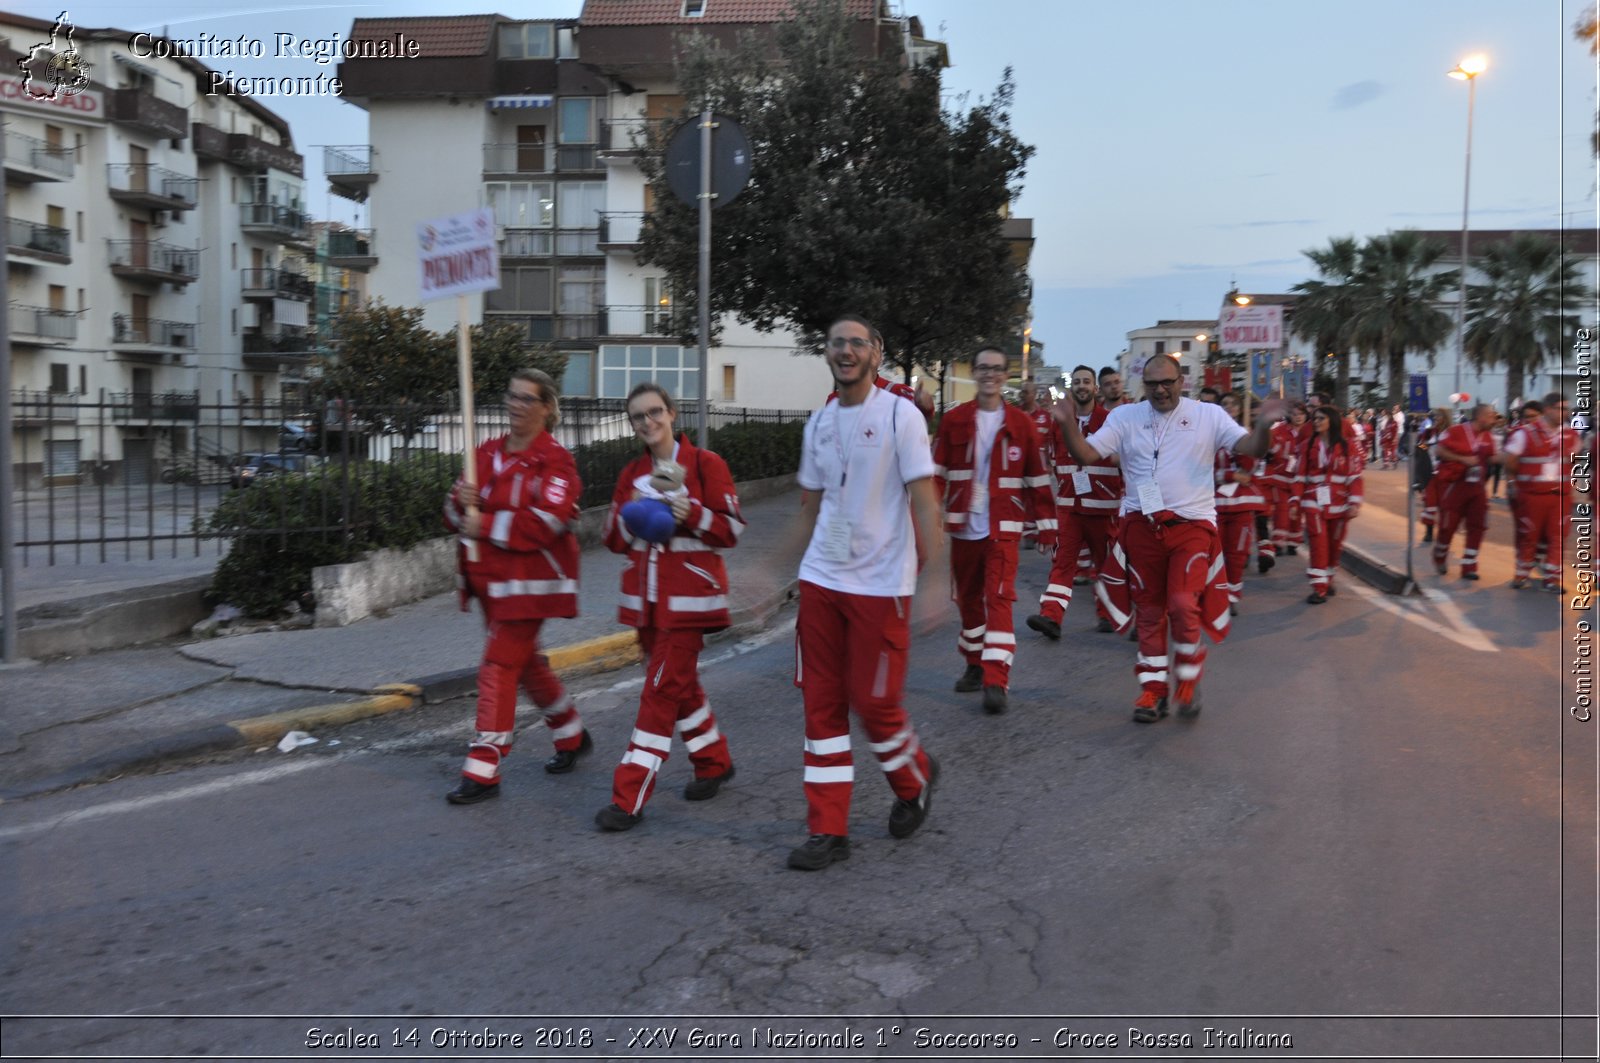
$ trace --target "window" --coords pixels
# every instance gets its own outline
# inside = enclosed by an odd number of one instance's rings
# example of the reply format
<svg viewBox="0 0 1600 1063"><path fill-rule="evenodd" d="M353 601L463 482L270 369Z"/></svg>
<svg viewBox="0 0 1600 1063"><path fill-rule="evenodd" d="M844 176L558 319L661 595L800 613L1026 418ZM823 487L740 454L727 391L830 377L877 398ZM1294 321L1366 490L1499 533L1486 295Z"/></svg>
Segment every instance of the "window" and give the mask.
<svg viewBox="0 0 1600 1063"><path fill-rule="evenodd" d="M76 235L78 242L82 243L85 237L84 212L76 211Z"/></svg>
<svg viewBox="0 0 1600 1063"><path fill-rule="evenodd" d="M1165 353L1165 341L1155 341L1154 346L1154 355L1161 355Z"/></svg>
<svg viewBox="0 0 1600 1063"><path fill-rule="evenodd" d="M499 44L498 57L504 59L547 59L553 56L553 36L551 23L524 23L502 24L499 28Z"/></svg>
<svg viewBox="0 0 1600 1063"><path fill-rule="evenodd" d="M707 0L683 0L681 11L683 17L695 18L703 17L705 13Z"/></svg>
<svg viewBox="0 0 1600 1063"><path fill-rule="evenodd" d="M644 296L645 304L642 334L647 335L665 334L670 325L672 302L670 293L667 288L665 278L657 277L646 277L644 281Z"/></svg>
<svg viewBox="0 0 1600 1063"><path fill-rule="evenodd" d="M51 363L50 368L50 392L54 394L65 394L70 392L70 366L63 363Z"/></svg>
<svg viewBox="0 0 1600 1063"><path fill-rule="evenodd" d="M1191 341L1187 340L1183 340L1181 343L1181 351L1185 353L1189 352L1191 349Z"/></svg>
<svg viewBox="0 0 1600 1063"><path fill-rule="evenodd" d="M500 288L486 292L486 309L490 311L517 311L531 313L549 314L552 310L551 269L547 267L502 267Z"/></svg>
<svg viewBox="0 0 1600 1063"><path fill-rule="evenodd" d="M49 309L56 311L65 311L67 307L67 286L51 284L48 288L48 301Z"/></svg>
<svg viewBox="0 0 1600 1063"><path fill-rule="evenodd" d="M697 399L700 392L697 369L692 358L680 346L608 345L600 348L601 367L600 396L608 398L625 398L631 389L638 384L651 381L661 384L677 399Z"/></svg>
<svg viewBox="0 0 1600 1063"><path fill-rule="evenodd" d="M78 370L78 393L84 395L88 395L87 382L87 373L86 366L79 365Z"/></svg>
<svg viewBox="0 0 1600 1063"><path fill-rule="evenodd" d="M605 182L566 182L557 186L559 227L564 229L591 228L597 229L599 225L599 215L605 208Z"/></svg>
<svg viewBox="0 0 1600 1063"><path fill-rule="evenodd" d="M558 59L577 59L579 55L575 29L569 25L558 28L557 35Z"/></svg>
<svg viewBox="0 0 1600 1063"><path fill-rule="evenodd" d="M724 364L722 368L722 401L727 402L736 401L736 365Z"/></svg>
<svg viewBox="0 0 1600 1063"><path fill-rule="evenodd" d="M506 228L550 228L554 222L554 198L552 186L548 183L502 182L486 183L486 205L493 211L496 224Z"/></svg>
<svg viewBox="0 0 1600 1063"><path fill-rule="evenodd" d="M586 397L594 395L593 377L594 351L565 351L561 353L567 358L565 369L561 383L561 394L565 396L579 396Z"/></svg>
<svg viewBox="0 0 1600 1063"><path fill-rule="evenodd" d="M597 142L596 129L596 97L565 97L558 101L558 142L564 144L592 144Z"/></svg>

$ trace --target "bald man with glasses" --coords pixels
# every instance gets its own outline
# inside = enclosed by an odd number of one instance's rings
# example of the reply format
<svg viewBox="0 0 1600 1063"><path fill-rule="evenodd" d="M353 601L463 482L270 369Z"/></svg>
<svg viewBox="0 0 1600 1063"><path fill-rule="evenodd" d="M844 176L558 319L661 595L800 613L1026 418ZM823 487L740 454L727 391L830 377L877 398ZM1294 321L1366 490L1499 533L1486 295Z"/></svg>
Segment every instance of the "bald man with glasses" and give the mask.
<svg viewBox="0 0 1600 1063"><path fill-rule="evenodd" d="M1135 722L1151 723L1168 715L1169 674L1177 679L1175 699L1180 716L1193 717L1200 711L1199 684L1206 654L1202 631L1218 641L1225 636L1229 620L1227 597L1222 575L1223 553L1217 527L1213 474L1216 451L1225 449L1241 456L1261 456L1268 448L1270 427L1287 406L1281 399L1270 399L1260 404L1253 432L1235 423L1221 407L1181 397L1180 363L1169 355L1151 357L1142 371L1146 400L1112 409L1099 429L1086 438L1078 423L1079 407L1070 393L1054 407L1065 445L1082 465L1098 465L1117 457L1123 471L1122 530L1102 578L1101 594L1115 622L1124 627L1129 619L1125 601L1129 592L1136 610L1139 651L1136 674L1142 688L1132 713Z"/></svg>

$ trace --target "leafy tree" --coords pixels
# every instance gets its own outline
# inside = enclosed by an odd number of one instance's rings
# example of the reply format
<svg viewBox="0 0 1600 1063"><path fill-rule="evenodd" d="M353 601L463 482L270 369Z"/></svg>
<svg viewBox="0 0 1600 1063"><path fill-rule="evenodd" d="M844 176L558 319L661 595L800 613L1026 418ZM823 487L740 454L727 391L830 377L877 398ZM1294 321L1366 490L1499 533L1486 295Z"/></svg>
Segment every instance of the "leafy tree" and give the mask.
<svg viewBox="0 0 1600 1063"><path fill-rule="evenodd" d="M1578 326L1578 312L1590 292L1580 279L1578 267L1556 242L1530 233L1519 233L1509 241L1489 245L1473 262L1488 283L1468 285L1465 350L1476 368L1505 366L1507 402L1523 395L1524 374L1537 371L1546 357L1559 357L1567 338Z"/></svg>
<svg viewBox="0 0 1600 1063"><path fill-rule="evenodd" d="M1444 243L1423 237L1409 229L1369 238L1360 250L1356 279L1358 297L1350 335L1351 344L1360 350L1377 354L1388 371L1388 392L1385 405L1402 404L1406 393L1405 360L1408 351L1424 352L1431 368L1434 353L1442 346L1453 330L1453 317L1438 305L1458 283L1458 271L1432 272L1448 250Z"/></svg>
<svg viewBox="0 0 1600 1063"><path fill-rule="evenodd" d="M712 315L731 313L764 332L790 326L815 339L840 312L859 312L881 328L889 358L907 372L917 360L933 365L1018 326L1014 316L1026 293L1026 279L1003 236L1003 213L1018 191L1031 149L1008 126L1013 90L1009 70L992 98L959 114L941 109L937 73L865 56L851 38L857 28L839 0L795 0L793 20L778 25L771 49L749 35L732 51L692 38L679 71L687 102L696 112L703 103L738 120L751 142L754 161L752 182L736 202L715 212ZM658 205L643 227L640 258L666 269L685 337L692 335L697 280L698 210L673 196L664 176L664 137L642 159Z"/></svg>
<svg viewBox="0 0 1600 1063"><path fill-rule="evenodd" d="M1291 329L1298 336L1315 342L1318 356L1331 351L1334 355L1333 393L1335 404L1348 409L1351 336L1359 300L1357 277L1360 261L1359 246L1355 237L1332 238L1326 248L1306 250L1302 253L1312 260L1323 279L1311 280L1292 286L1301 297L1295 303Z"/></svg>
<svg viewBox="0 0 1600 1063"><path fill-rule="evenodd" d="M334 354L323 361L319 389L323 397L345 399L356 404L356 417L387 434L416 435L432 416L456 406L459 392L456 329L442 335L422 327L422 308L390 306L377 299L363 309L342 314L335 323ZM520 367L540 368L560 380L566 358L545 347L528 348L521 332L509 326L471 327L474 392L477 402L498 404L508 378Z"/></svg>
<svg viewBox="0 0 1600 1063"><path fill-rule="evenodd" d="M1585 44L1592 55L1600 56L1600 7L1593 5L1583 12L1573 26L1573 35L1576 40ZM1591 131L1591 142L1594 153L1600 156L1600 110L1596 111L1596 128Z"/></svg>

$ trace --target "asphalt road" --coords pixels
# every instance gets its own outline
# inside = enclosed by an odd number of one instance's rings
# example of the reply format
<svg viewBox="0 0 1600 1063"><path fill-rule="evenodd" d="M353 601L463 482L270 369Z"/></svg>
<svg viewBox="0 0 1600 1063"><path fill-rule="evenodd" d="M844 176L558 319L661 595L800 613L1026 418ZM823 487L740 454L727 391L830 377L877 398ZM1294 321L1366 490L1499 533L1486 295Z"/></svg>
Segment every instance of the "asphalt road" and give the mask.
<svg viewBox="0 0 1600 1063"><path fill-rule="evenodd" d="M471 703L457 702L353 725L293 755L264 751L158 776L125 779L0 809L0 999L7 1058L59 1053L250 1058L736 1058L737 1048L689 1044L694 1029L740 1037L745 1059L768 1028L802 1047L764 1049L759 1059L851 1054L804 1038L861 1033L858 1059L1151 1053L1150 1036L1224 1038L1215 1058L1287 1051L1247 1039L1287 1036L1295 1054L1347 1057L1593 1056L1594 1025L1554 1017L1594 1009L1595 732L1564 712L1559 608L1552 598L1482 585L1399 602L1347 580L1332 603L1306 606L1302 558L1250 581L1235 633L1209 656L1201 718L1133 725L1132 644L1095 633L1081 601L1056 645L1023 631L1009 715L984 717L975 695L955 695L954 617L915 640L907 705L944 774L926 828L898 843L884 829L891 798L859 741L853 859L815 875L786 870L784 855L803 838L800 707L788 630L708 652L704 677L740 772L716 800L689 805L678 796L689 769L679 748L640 827L618 836L591 827L630 729L637 679L619 674L578 689L599 748L572 776L543 774L543 735L524 733L499 800L467 808L446 805L470 728ZM1018 621L1045 581L1043 558L1023 561ZM521 1035L521 1052L484 1043ZM986 1044L931 1039L989 1033Z"/></svg>

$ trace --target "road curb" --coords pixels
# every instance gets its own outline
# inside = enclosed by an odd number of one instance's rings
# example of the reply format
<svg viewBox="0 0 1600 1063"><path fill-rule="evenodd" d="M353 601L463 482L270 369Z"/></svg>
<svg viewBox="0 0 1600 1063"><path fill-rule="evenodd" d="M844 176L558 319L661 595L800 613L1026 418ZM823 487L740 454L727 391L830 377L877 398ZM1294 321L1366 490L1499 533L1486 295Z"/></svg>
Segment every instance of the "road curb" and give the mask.
<svg viewBox="0 0 1600 1063"><path fill-rule="evenodd" d="M1410 584L1404 573L1395 569L1358 547L1347 545L1342 550L1341 566L1363 581L1388 594L1399 595L1405 594Z"/></svg>

